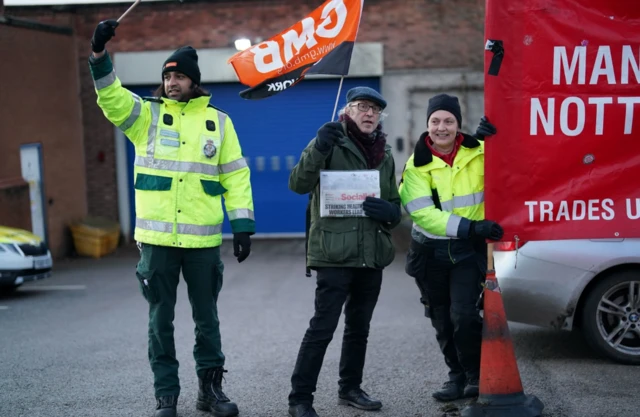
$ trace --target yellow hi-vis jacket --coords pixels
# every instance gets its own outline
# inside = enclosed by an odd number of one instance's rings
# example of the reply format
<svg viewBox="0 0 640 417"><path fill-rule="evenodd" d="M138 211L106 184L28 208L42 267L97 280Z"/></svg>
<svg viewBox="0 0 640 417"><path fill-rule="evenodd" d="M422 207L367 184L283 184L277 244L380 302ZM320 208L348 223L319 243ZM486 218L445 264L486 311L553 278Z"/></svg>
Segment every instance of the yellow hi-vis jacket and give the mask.
<svg viewBox="0 0 640 417"><path fill-rule="evenodd" d="M102 58L89 60L97 97L97 102L108 120L122 130L135 146L135 160L134 164L136 215L134 239L139 242L157 245L187 248L199 248L220 246L222 239L222 225L224 217L221 198L223 196L233 232L255 232L252 194L249 169L243 156L236 132L229 116L209 105L210 97L206 96L193 99L186 103L164 98L143 99L124 88L115 74L110 56L106 53Z"/></svg>
<svg viewBox="0 0 640 417"><path fill-rule="evenodd" d="M425 141L427 134L423 133L416 145L414 152L406 163L399 188L402 204L413 220L413 228L428 238L435 239L468 238L472 220L484 220L484 143L471 136L463 134L464 139L456 155L452 167L432 154Z"/></svg>

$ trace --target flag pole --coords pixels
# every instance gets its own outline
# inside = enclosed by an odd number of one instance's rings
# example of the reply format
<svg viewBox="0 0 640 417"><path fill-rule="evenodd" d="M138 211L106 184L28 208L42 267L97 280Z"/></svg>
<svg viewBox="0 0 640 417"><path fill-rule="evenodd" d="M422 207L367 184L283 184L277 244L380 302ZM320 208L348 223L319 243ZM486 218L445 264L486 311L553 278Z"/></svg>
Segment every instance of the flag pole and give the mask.
<svg viewBox="0 0 640 417"><path fill-rule="evenodd" d="M340 82L338 92L337 94L333 112L332 121L335 119L338 103L340 95L343 82L344 78L344 75L342 75L340 79Z"/></svg>

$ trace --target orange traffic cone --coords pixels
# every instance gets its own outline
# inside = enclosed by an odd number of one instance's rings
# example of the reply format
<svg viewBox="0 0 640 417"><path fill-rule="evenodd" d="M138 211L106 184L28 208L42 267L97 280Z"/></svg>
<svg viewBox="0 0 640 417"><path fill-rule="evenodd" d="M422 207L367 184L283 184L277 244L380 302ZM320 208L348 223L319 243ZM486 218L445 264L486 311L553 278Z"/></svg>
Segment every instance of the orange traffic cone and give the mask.
<svg viewBox="0 0 640 417"><path fill-rule="evenodd" d="M483 332L479 388L479 397L477 402L463 409L461 413L461 417L540 417L544 404L536 397L532 395L525 395L523 389L508 326L501 293L493 266L493 248L490 243L489 247L488 268L484 292L484 309Z"/></svg>

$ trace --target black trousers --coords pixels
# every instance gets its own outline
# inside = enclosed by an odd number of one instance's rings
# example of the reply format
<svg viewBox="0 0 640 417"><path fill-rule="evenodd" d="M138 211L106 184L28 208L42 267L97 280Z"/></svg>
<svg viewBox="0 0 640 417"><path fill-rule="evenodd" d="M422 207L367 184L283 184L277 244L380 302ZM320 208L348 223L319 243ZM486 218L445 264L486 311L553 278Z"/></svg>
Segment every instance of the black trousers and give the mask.
<svg viewBox="0 0 640 417"><path fill-rule="evenodd" d="M382 280L382 270L363 268L317 268L317 284L315 296L315 312L302 341L291 380L292 388L289 398L289 405L313 402L313 398L326 350L332 339L344 306L345 323L339 371L339 392L345 392L361 386L371 318L379 296Z"/></svg>
<svg viewBox="0 0 640 417"><path fill-rule="evenodd" d="M425 306L425 315L431 318L432 325L436 331L436 338L449 370L449 380L460 382L479 378L482 335L482 321L477 304L481 293L486 271L486 256L479 254L472 254L455 263L448 259L440 257L431 257L414 249L418 246L414 241L408 257L407 272L414 277L421 293L421 300Z"/></svg>

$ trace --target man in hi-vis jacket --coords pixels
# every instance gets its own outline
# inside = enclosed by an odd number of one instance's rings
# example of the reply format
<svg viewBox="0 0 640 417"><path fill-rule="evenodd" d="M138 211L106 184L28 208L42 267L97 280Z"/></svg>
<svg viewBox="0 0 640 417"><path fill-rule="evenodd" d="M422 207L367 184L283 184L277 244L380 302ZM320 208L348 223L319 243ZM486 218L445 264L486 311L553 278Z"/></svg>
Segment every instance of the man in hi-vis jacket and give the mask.
<svg viewBox="0 0 640 417"><path fill-rule="evenodd" d="M221 417L237 416L238 408L223 392L221 387L225 357L222 352L217 309L217 298L222 285L223 265L220 256L223 216L221 197L225 196L225 205L233 231L234 254L241 263L250 253L250 237L255 231L250 173L230 117L209 104L210 95L200 87L200 73L196 51L188 46L176 50L165 62L161 70L162 83L154 97L143 99L124 88L115 74L110 56L104 46L115 34L116 20L99 22L92 39L92 53L89 62L98 98L97 102L107 118L129 138L135 147L135 178L136 224L134 237L142 251L136 273L142 293L149 304L148 356L153 373L156 400L155 417L175 417L178 397L180 393L173 324L177 287L181 270L188 287L189 299L192 305L196 339L193 351L199 383L197 408Z"/></svg>

